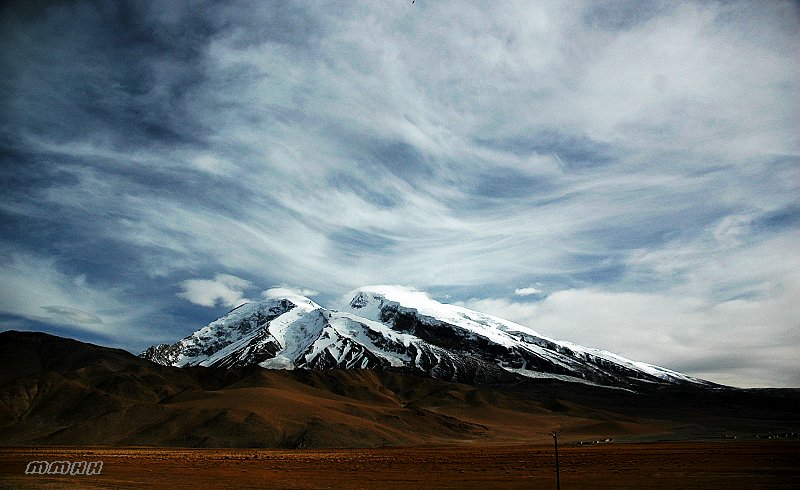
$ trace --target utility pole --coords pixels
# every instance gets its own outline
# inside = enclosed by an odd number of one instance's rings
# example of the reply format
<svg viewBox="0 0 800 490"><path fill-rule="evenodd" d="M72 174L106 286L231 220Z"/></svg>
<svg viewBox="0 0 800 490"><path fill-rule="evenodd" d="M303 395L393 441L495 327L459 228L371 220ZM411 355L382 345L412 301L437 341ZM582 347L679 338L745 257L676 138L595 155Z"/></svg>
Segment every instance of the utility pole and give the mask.
<svg viewBox="0 0 800 490"><path fill-rule="evenodd" d="M554 439L555 451L556 474L557 478L557 490L560 490L560 470L559 466L558 445L558 432L553 432L552 435Z"/></svg>

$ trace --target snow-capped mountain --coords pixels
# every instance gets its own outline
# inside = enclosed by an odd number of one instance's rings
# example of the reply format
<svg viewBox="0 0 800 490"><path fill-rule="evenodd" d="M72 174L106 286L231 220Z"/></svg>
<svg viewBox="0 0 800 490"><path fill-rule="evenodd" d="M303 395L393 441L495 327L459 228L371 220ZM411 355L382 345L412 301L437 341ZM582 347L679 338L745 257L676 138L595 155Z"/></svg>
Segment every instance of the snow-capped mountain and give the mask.
<svg viewBox="0 0 800 490"><path fill-rule="evenodd" d="M150 347L140 355L157 363L182 367L198 365L228 367L256 365L278 369L395 369L422 372L435 378L465 382L498 382L514 380L521 376L532 378L553 378L610 386L626 387L643 383L675 383L712 384L665 368L626 359L609 352L548 338L527 327L496 317L458 306L439 303L421 292L394 286L373 286L352 291L350 303L342 311L323 308L306 297L294 296L243 305L176 343Z"/></svg>

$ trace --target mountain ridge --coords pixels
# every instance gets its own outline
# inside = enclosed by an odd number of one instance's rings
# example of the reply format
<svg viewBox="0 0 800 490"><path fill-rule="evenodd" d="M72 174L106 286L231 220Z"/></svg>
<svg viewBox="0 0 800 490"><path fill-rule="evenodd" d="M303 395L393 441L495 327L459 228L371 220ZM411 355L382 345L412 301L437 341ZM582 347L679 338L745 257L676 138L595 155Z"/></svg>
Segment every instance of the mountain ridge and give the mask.
<svg viewBox="0 0 800 490"><path fill-rule="evenodd" d="M130 446L318 448L462 444L547 444L554 430L571 442L612 439L619 442L676 439L798 437L800 420L797 410L800 390L715 388L691 384L644 384L637 391L570 382L552 378L520 378L510 383L474 385L438 379L405 369L265 369L255 365L241 367L163 366L119 349L100 346L38 332L3 331L0 336L0 445L97 445Z"/></svg>
<svg viewBox="0 0 800 490"><path fill-rule="evenodd" d="M173 344L163 344L146 349L139 356L161 364L182 367L190 366L239 367L253 365L274 369L408 369L439 379L470 383L512 382L521 378L553 378L568 381L630 389L646 384L691 384L712 387L719 385L654 365L631 360L607 351L551 339L525 326L497 317L455 305L443 304L416 290L397 286L371 286L356 289L347 296L351 298L341 310L325 308L303 296L280 297L243 305Z"/></svg>

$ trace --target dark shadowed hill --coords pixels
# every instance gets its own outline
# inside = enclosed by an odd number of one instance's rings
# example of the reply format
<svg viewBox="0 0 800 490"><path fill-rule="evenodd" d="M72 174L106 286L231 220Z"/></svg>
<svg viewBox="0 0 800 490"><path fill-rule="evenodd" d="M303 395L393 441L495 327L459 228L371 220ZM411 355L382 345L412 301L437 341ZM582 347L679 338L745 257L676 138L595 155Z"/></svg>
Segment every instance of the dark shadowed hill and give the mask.
<svg viewBox="0 0 800 490"><path fill-rule="evenodd" d="M228 368L178 368L156 364L123 351L41 333L7 331L0 334L0 445L132 445L207 447L351 447L482 442L544 442L555 429L567 440L723 437L797 433L800 426L798 390L742 390L688 386L657 386L648 391L633 391L546 379L477 386L446 381L408 372L385 370L269 370L258 367Z"/></svg>

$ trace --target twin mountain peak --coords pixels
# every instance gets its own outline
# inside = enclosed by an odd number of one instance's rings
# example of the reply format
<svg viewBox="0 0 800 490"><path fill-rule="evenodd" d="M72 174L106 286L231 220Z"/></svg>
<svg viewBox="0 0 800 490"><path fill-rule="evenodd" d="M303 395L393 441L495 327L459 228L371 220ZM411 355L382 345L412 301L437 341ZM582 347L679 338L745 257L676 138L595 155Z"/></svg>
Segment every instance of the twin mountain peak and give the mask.
<svg viewBox="0 0 800 490"><path fill-rule="evenodd" d="M606 351L548 338L523 325L459 306L439 303L422 292L391 286L375 286L354 291L348 306L341 311L323 308L305 296L289 296L243 305L179 341L147 348L140 356L160 364L175 366L242 367L255 365L272 369L367 369L403 371L445 380L474 384L515 382L527 378L552 378L568 381L631 389L641 385L682 384L713 386L712 383L646 363L633 361Z"/></svg>

